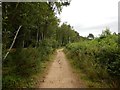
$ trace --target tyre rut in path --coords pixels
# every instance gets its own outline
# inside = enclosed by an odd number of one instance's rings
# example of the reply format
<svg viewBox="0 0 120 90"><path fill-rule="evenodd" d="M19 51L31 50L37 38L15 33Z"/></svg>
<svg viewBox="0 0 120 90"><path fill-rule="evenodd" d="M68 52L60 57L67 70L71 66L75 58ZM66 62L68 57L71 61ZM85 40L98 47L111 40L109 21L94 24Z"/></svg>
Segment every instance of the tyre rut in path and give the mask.
<svg viewBox="0 0 120 90"><path fill-rule="evenodd" d="M84 86L81 81L80 81L72 70L69 64L66 59L65 55L62 50L64 49L58 49L57 52L57 56L56 54L55 59L52 64L50 68L49 69L48 73L45 78L43 82L40 83L39 88L83 88Z"/></svg>

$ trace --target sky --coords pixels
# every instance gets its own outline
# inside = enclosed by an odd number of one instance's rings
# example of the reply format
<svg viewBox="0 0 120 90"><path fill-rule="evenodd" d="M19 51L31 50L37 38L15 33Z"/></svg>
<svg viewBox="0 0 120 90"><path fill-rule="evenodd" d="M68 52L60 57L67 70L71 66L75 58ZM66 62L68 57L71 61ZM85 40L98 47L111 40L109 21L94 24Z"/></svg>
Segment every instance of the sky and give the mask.
<svg viewBox="0 0 120 90"><path fill-rule="evenodd" d="M82 36L88 36L90 32L91 33L95 35L93 36L99 36L102 32L102 31L106 29L106 27L109 28L112 33L114 32L118 33L118 3L120 0L72 0L69 6L65 7L63 7L62 12L58 17L61 19L61 23L66 22L72 26L73 26L74 29Z"/></svg>

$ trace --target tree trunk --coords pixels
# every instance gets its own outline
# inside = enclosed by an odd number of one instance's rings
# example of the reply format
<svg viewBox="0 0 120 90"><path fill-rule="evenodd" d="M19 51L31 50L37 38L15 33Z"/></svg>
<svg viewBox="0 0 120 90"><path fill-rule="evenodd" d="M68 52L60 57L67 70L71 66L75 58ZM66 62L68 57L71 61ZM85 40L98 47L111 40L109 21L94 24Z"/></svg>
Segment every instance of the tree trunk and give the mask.
<svg viewBox="0 0 120 90"><path fill-rule="evenodd" d="M22 26L23 25L19 26L18 30L17 31L13 41L10 47L3 60L5 60L13 46L17 37L19 31Z"/></svg>
<svg viewBox="0 0 120 90"><path fill-rule="evenodd" d="M23 41L23 49L24 47L24 39Z"/></svg>

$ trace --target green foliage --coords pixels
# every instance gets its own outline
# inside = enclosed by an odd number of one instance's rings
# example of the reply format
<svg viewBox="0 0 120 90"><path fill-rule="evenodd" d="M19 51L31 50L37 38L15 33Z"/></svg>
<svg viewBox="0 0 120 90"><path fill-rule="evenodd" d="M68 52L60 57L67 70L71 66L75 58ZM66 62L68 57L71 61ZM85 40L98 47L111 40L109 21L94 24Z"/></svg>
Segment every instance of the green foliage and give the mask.
<svg viewBox="0 0 120 90"><path fill-rule="evenodd" d="M10 53L10 55L5 59L7 60L3 61L3 88L20 87L25 87L28 80L28 79L25 78L31 78L32 76L33 75L41 71L42 67L42 63L43 63L48 60L49 60L49 56L53 51L54 50L51 44L53 44L47 41L49 40L44 40L40 45L40 47L36 48L32 48L32 47L20 49L21 48L16 49L15 51ZM23 82L24 84L21 83Z"/></svg>
<svg viewBox="0 0 120 90"><path fill-rule="evenodd" d="M56 32L56 40L58 41L59 45L60 46L64 46L69 43L78 41L80 37L78 32L74 31L74 30L71 26L66 24L67 23L63 23L58 29Z"/></svg>
<svg viewBox="0 0 120 90"><path fill-rule="evenodd" d="M14 45L13 46L9 54L5 60L3 60L3 88L16 87L24 87L28 86L29 87L28 81L30 77L35 74L42 69L42 63L49 60L49 55L54 52L54 51L59 45L60 44L56 38L60 20L57 18L56 13L60 13L62 10L62 6L66 6L69 5L70 2L66 3L62 1L58 2L52 2L46 1L48 2L33 2L35 3L27 2L3 2L2 5L2 38L3 44L2 42L3 48L2 57L3 59L5 55L8 51L9 47L10 47L14 37L18 28L18 27L22 25L22 27L19 32Z"/></svg>
<svg viewBox="0 0 120 90"><path fill-rule="evenodd" d="M110 35L111 35L111 33L109 29L107 28L104 30L103 30L101 35L100 36L101 39L106 37Z"/></svg>
<svg viewBox="0 0 120 90"><path fill-rule="evenodd" d="M9 76L3 77L4 81L2 82L3 86L3 88L9 88L7 87L11 88L9 87L14 87L14 88L20 84L16 83L20 81L20 78L19 78L15 76L11 76L7 75Z"/></svg>
<svg viewBox="0 0 120 90"><path fill-rule="evenodd" d="M55 49L59 47L61 43L57 40L56 36L61 33L57 33L59 26L60 21L57 17L56 14L61 12L62 11L62 7L65 6L69 5L70 3L69 1L67 2L62 1L58 2L52 2L48 1L46 2L33 2L35 3L27 2L3 2L2 5L2 39L3 43L2 44L3 48L2 57L3 59L5 55L8 51L9 47L10 47L14 37L18 28L18 27L22 25L22 27L19 32L16 39L15 43L12 48L9 54L5 60L3 60L3 88L16 87L27 87L31 86L28 84L30 78L39 71L40 72L42 68L42 63L49 60L49 55L55 51ZM71 27L66 25L66 27L62 29L64 29L71 32ZM64 41L66 45L67 40L65 39ZM64 30L61 31L64 32Z"/></svg>
<svg viewBox="0 0 120 90"><path fill-rule="evenodd" d="M38 64L40 60L38 51L36 49L28 48L29 49L19 51L15 53L13 58L14 58L15 61L14 62L16 66L16 73L21 76L25 77L29 77L31 74L35 73L37 66L40 66L36 64Z"/></svg>
<svg viewBox="0 0 120 90"><path fill-rule="evenodd" d="M90 33L87 38L90 39L94 39L94 35Z"/></svg>
<svg viewBox="0 0 120 90"><path fill-rule="evenodd" d="M73 59L73 65L78 68L82 70L92 81L97 81L101 82L103 81L113 85L110 87L119 87L120 73L120 52L118 48L118 35L110 35L110 34L106 36L106 33L104 38L100 38L102 37L89 41L86 41L77 43L73 43L66 45L66 49L69 51L68 56ZM111 83L115 82L114 83L114 84Z"/></svg>
<svg viewBox="0 0 120 90"><path fill-rule="evenodd" d="M20 30L19 34L18 34L16 42L14 46L15 48L22 47L27 47L31 45L32 44L33 46L38 45L38 43L42 40L49 38L52 38L50 37L54 36L56 29L54 29L58 27L59 20L55 15L55 11L61 12L62 3L57 3L59 2L53 3L41 2L31 3L27 2L22 3L20 2L16 2L12 3L4 2L2 5L2 9L3 13L2 18L3 24L2 22L3 30L2 34L3 36L3 48L5 49L9 48L11 43L12 43L13 39L14 36L16 31L21 24L22 26L22 28ZM56 9L53 9L54 8Z"/></svg>

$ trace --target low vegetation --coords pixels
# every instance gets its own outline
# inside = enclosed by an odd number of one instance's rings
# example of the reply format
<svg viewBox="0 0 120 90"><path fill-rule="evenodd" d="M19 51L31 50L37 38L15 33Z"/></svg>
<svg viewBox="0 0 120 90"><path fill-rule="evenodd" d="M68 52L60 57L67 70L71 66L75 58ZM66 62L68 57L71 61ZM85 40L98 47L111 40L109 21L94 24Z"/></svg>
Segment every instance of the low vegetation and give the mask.
<svg viewBox="0 0 120 90"><path fill-rule="evenodd" d="M84 37L80 36L78 32L74 30L74 28L68 24L64 23L60 24L60 20L56 15L61 13L62 9L63 6L67 6L70 5L70 2L61 1L59 2L51 2L47 0L47 2L33 2L35 3L27 2L3 2L2 5L2 60L3 58L2 65L2 85L4 89L7 88L16 88L31 87L35 86L34 80L33 76L37 74L37 73L41 73L45 66L42 64L49 60L49 56L58 48L66 46L66 51L68 55L70 59L71 57L73 66L82 71L92 82L107 83L107 86L112 87L119 87L120 85L120 51L118 47L118 34L111 34L109 30L108 29L103 32L100 36L99 38L95 38L93 34L90 33L88 37ZM9 51L10 50L9 54L5 54ZM14 44L12 45L13 40ZM9 49L11 46L11 50ZM22 27L19 29L17 28Z"/></svg>
<svg viewBox="0 0 120 90"><path fill-rule="evenodd" d="M61 10L62 12L62 7L65 6L69 5L69 2L62 2L64 1L58 2L52 2L46 1L48 2L33 2L35 3L27 2L3 2L2 5L2 56L2 60L3 58L2 65L3 63L2 69L3 73L2 74L2 85L4 89L7 88L14 88L21 87L19 88L27 87L31 87L35 86L33 76L37 75L37 73L42 73L41 71L46 67L44 63L49 60L49 56L53 53L54 53L55 49L65 45L70 42L74 42L78 40L79 40L79 35L71 26L66 23L61 24L60 26L60 21L56 15L56 14L60 14ZM12 49L10 51L9 47L10 48ZM8 53L9 51L9 54L5 54ZM68 33L67 35L65 34Z"/></svg>
<svg viewBox="0 0 120 90"><path fill-rule="evenodd" d="M98 87L120 87L120 55L120 51L118 47L118 35L116 34L111 34L109 30L107 28L100 36L99 38L96 38L92 40L74 43L69 43L71 44L66 45L66 48L67 56L72 59L72 65L74 66L85 74L88 79L92 82L95 82L93 83L95 84L91 87L96 87L95 85L96 85L95 83L99 83Z"/></svg>
<svg viewBox="0 0 120 90"><path fill-rule="evenodd" d="M8 56L4 62L3 60L3 88L24 87L33 87L33 82L34 82L32 78L34 78L33 75L34 75L41 72L44 68L43 63L47 62L48 60L49 62L49 56L53 53L55 49L53 49L53 48L47 40L47 44L45 40L38 48L34 48L28 47L30 48L17 49L16 50L11 52ZM46 45L48 46L45 46Z"/></svg>

